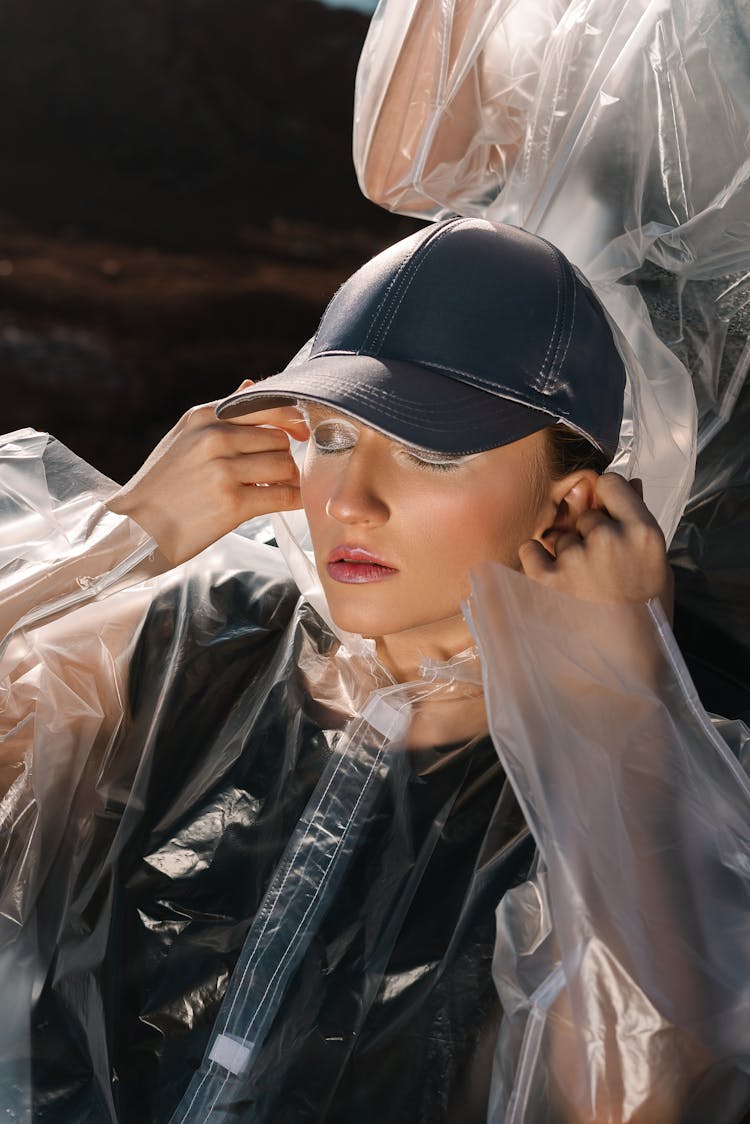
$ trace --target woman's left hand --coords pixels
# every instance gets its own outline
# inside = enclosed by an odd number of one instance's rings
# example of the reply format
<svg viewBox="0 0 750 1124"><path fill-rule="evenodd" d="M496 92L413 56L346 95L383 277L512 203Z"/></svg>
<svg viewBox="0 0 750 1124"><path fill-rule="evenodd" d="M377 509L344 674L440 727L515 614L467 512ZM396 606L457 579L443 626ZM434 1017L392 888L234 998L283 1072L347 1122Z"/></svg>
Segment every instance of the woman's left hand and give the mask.
<svg viewBox="0 0 750 1124"><path fill-rule="evenodd" d="M617 473L605 473L596 480L593 506L577 518L574 531L560 532L550 541L551 553L537 540L529 540L518 549L522 570L528 577L546 586L583 600L612 603L644 602L658 597L671 623L673 610L673 576L667 560L665 540L658 523L643 503L639 481L627 481Z"/></svg>

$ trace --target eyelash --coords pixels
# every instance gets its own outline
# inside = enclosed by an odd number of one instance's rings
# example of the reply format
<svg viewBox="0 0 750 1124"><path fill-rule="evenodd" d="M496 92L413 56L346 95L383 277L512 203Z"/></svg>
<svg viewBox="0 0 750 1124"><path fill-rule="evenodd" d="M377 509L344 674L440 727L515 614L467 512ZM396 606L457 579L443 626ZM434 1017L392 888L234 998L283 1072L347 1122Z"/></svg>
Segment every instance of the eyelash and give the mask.
<svg viewBox="0 0 750 1124"><path fill-rule="evenodd" d="M451 472L456 470L459 466L460 462L456 460L434 461L427 460L405 449L404 454L410 462L418 465L422 468L437 472Z"/></svg>
<svg viewBox="0 0 750 1124"><path fill-rule="evenodd" d="M460 459L450 460L430 460L411 451L407 447L403 447L399 453L408 458L409 462L430 471L441 472L448 472L455 471L460 463ZM332 455L350 450L356 443L356 438L338 446L325 446L321 444L316 436L317 426L312 431L312 437L316 453L323 456ZM331 423L321 423L329 425Z"/></svg>

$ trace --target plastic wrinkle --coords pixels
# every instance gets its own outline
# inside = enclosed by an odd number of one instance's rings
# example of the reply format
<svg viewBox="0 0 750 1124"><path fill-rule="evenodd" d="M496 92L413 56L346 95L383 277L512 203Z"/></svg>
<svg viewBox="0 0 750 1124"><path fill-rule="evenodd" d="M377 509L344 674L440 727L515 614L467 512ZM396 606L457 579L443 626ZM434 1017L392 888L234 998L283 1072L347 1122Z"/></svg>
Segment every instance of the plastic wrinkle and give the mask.
<svg viewBox="0 0 750 1124"><path fill-rule="evenodd" d="M475 1069L470 1120L483 1117L490 1074L474 1057L477 1039L493 1038L499 1013L490 967L494 944L494 903L527 872L533 850L486 735L476 650L429 666L415 684L394 684L375 658L374 644L334 633L293 582L285 554L256 540L266 526L247 525L181 568L148 574L150 542L126 520L109 521L106 484L88 489L87 467L54 442L33 437L33 447L13 444L15 509L28 471L27 512L67 528L67 545L47 560L44 583L49 599L29 608L17 566L2 572L7 618L20 611L0 658L0 760L16 769L2 804L0 888L0 977L10 1004L0 1032L0 1088L9 1119L26 1122L42 1099L56 1098L63 1118L118 1121L227 1120L250 1101L257 1120L275 1121L302 1103L311 1117L323 1119L332 1096L344 1114L383 1119L396 1088L408 1112L433 1114L462 1073ZM303 526L289 537L288 554L314 589ZM34 582L41 581L40 551L30 542L25 552ZM469 1103L456 1090L454 1118L466 1122ZM82 488L54 494L72 472ZM439 885L441 923L428 905ZM428 740L445 725L445 745ZM49 491L40 492L40 457ZM468 702L470 722L456 726Z"/></svg>
<svg viewBox="0 0 750 1124"><path fill-rule="evenodd" d="M498 939L493 970L506 1015L498 1042L491 1120L545 1121L551 1105L566 1119L637 1119L639 1112L659 1121L701 1121L709 1107L712 1121L735 1121L739 1105L750 1103L750 1043L746 1014L750 996L750 865L750 784L736 757L748 735L741 723L734 724L734 753L705 715L660 607L591 605L553 594L499 565L488 565L474 574L471 616L482 655L492 737L545 862L535 892L524 886L505 895L498 911ZM720 1076L721 1058L732 1059L733 1074Z"/></svg>
<svg viewBox="0 0 750 1124"><path fill-rule="evenodd" d="M360 184L367 195L390 209L434 219L451 214L478 215L519 225L551 239L583 271L622 333L631 387L616 469L643 480L646 500L670 541L689 495L696 452L719 440L747 381L747 354L740 355L747 335L750 276L750 82L737 50L750 31L745 9L711 0L592 0L588 3L491 0L434 5L421 0L380 0L360 59L355 96L354 159ZM735 437L724 446L745 480L748 470L744 446Z"/></svg>

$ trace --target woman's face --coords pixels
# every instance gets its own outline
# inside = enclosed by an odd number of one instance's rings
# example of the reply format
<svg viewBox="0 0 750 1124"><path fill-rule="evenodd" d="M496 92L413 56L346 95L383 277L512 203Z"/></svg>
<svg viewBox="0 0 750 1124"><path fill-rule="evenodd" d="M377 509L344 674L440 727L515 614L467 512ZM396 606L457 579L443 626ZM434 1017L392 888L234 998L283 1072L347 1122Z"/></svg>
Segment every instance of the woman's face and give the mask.
<svg viewBox="0 0 750 1124"><path fill-rule="evenodd" d="M321 406L305 406L312 434L302 473L302 498L310 528L317 566L334 621L342 629L377 638L415 632L425 653L432 642L438 651L442 636L455 629L461 602L469 592L468 571L480 561L496 560L518 569L518 548L523 541L540 534L550 513L544 490L546 442L543 430L504 447L467 457L443 457L407 447L354 420Z"/></svg>

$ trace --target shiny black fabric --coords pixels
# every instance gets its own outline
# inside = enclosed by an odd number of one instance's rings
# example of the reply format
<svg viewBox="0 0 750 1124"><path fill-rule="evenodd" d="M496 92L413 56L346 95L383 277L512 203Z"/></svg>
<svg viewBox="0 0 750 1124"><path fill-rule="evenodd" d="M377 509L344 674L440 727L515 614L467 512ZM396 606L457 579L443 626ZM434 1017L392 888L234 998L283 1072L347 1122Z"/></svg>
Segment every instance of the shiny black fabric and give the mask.
<svg viewBox="0 0 750 1124"><path fill-rule="evenodd" d="M110 1120L105 1091L97 1087L92 1053L107 1043L116 1116L121 1122L167 1121L202 1056L232 968L280 855L323 769L338 730L323 728L295 673L299 648L306 633L323 649L336 642L309 606L297 607L292 587L265 584L258 599L256 579L204 576L186 595L203 609L176 652L172 624L182 592L177 584L157 602L142 632L131 670L130 718L99 785L108 786L107 812L91 826L97 838L79 851L72 829L54 872L89 931L64 931L36 1010L33 1032L35 1119L69 1124ZM505 889L526 878L535 850L490 742L404 754L379 795L352 865L289 989L236 1117L253 1122L474 1121L485 1120L492 1053L500 1013L490 970L495 935L494 910ZM91 867L125 832L126 841L110 874ZM156 706L167 716L154 740L149 731ZM165 700L163 667L179 661Z"/></svg>

